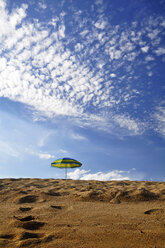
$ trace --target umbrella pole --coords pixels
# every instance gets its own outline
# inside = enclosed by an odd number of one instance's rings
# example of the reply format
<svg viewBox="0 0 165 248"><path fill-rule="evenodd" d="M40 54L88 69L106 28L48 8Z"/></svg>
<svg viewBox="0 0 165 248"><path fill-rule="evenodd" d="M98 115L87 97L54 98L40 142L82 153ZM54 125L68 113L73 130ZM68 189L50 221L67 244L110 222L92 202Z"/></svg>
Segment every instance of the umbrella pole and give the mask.
<svg viewBox="0 0 165 248"><path fill-rule="evenodd" d="M65 179L67 179L67 166L65 169Z"/></svg>

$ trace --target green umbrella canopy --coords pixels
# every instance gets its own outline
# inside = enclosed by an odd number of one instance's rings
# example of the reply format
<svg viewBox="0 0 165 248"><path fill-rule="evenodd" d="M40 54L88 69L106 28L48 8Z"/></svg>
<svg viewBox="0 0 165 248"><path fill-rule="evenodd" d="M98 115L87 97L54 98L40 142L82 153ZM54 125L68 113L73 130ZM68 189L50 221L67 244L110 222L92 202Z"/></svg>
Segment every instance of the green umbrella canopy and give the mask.
<svg viewBox="0 0 165 248"><path fill-rule="evenodd" d="M59 159L58 159L51 163L51 166L54 167L62 168L66 168L66 179L67 177L67 168L70 168L81 167L81 165L83 164L78 161L74 159L70 158L61 158Z"/></svg>

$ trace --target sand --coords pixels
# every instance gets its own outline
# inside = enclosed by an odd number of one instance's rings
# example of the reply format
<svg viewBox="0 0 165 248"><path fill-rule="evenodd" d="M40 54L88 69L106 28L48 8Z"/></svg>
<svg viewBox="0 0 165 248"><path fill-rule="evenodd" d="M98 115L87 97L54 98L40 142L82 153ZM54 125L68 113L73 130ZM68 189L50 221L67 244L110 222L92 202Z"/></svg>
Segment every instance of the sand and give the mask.
<svg viewBox="0 0 165 248"><path fill-rule="evenodd" d="M165 182L126 181L110 181L106 182L96 181L68 180L42 179L0 179L0 247L12 248L16 247L43 248L134 248L165 248Z"/></svg>

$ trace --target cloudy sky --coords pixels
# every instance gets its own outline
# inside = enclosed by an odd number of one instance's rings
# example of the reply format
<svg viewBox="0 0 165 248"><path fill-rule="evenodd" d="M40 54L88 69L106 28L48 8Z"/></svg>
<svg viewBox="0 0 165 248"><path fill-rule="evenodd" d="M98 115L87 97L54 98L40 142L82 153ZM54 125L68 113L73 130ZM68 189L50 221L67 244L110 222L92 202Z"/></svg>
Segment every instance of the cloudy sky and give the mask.
<svg viewBox="0 0 165 248"><path fill-rule="evenodd" d="M64 178L64 170L50 167L51 162L58 158L65 157L75 158L84 164L80 169L69 169L69 177L73 179L93 179L104 180L119 179L142 180L165 180L165 86L164 82L165 74L165 4L164 0L74 0L0 0L0 177L15 177Z"/></svg>

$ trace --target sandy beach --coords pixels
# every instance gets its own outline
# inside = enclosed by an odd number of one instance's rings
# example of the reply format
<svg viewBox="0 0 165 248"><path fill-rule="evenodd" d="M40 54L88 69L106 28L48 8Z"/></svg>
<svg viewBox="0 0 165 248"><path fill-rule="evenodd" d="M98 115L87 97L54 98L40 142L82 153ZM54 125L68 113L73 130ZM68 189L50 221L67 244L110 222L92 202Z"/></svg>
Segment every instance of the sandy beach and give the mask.
<svg viewBox="0 0 165 248"><path fill-rule="evenodd" d="M136 181L93 181L49 179L28 179L0 179L0 247L12 248L19 247L40 248L38 247L49 248L136 248L165 248L165 182Z"/></svg>

